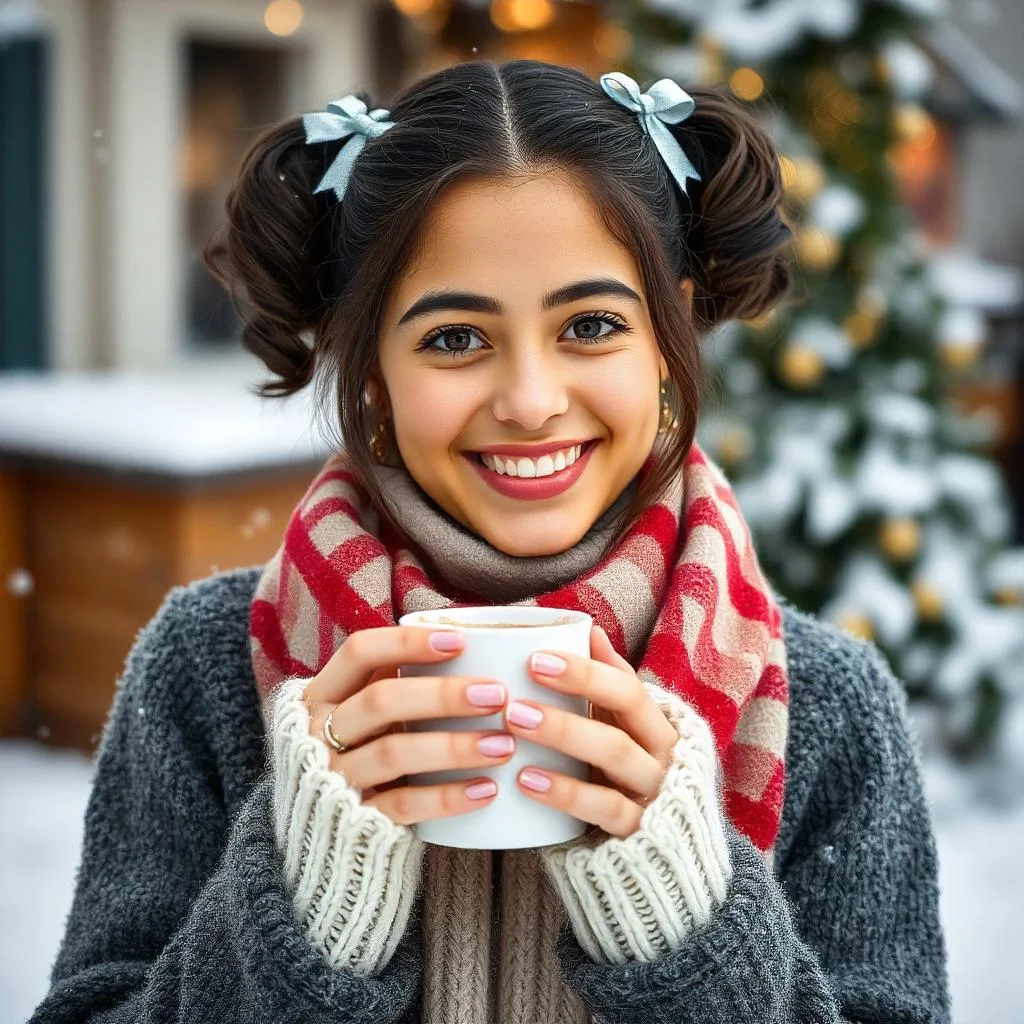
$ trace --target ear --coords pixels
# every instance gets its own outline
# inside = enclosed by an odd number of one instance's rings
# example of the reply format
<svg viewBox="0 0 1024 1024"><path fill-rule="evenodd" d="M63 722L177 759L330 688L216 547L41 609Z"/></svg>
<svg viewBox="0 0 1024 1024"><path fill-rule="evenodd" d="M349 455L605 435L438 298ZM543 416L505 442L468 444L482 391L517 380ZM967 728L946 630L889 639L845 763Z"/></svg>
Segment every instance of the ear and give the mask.
<svg viewBox="0 0 1024 1024"><path fill-rule="evenodd" d="M376 407L387 413L389 406L387 389L378 372L369 374L364 391L364 398L367 403Z"/></svg>
<svg viewBox="0 0 1024 1024"><path fill-rule="evenodd" d="M688 313L692 311L692 306L694 291L694 282L692 278L687 277L680 280L680 287Z"/></svg>

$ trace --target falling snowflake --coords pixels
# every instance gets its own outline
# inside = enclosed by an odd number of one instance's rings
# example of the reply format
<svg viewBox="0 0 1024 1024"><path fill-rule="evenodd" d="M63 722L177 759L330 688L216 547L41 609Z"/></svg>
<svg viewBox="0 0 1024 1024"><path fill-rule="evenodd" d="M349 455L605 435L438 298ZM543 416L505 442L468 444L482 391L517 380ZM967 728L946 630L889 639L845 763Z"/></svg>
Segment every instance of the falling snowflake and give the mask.
<svg viewBox="0 0 1024 1024"><path fill-rule="evenodd" d="M34 592L34 579L31 573L26 568L19 568L14 570L8 575L7 584L7 588L10 593L16 597L26 597Z"/></svg>

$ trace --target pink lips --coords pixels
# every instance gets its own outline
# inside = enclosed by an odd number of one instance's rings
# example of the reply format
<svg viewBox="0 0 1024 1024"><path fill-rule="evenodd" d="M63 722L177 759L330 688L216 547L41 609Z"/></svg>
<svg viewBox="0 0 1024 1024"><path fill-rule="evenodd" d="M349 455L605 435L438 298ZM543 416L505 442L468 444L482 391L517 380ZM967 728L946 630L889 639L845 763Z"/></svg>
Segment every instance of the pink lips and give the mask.
<svg viewBox="0 0 1024 1024"><path fill-rule="evenodd" d="M592 452L597 448L598 442L591 442L585 448L574 464L561 471L542 478L524 478L501 475L489 469L481 463L475 455L466 455L467 459L484 481L493 489L504 496L525 500L542 500L554 497L564 492L576 482L585 470Z"/></svg>

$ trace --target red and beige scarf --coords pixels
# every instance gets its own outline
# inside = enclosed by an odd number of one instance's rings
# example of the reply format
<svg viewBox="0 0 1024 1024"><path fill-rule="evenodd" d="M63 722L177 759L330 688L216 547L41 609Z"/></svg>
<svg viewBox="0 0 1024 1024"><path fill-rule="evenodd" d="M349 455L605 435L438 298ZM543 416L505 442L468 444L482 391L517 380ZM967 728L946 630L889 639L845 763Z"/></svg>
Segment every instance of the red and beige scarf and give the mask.
<svg viewBox="0 0 1024 1024"><path fill-rule="evenodd" d="M610 549L603 541L615 539L600 523L570 552L546 558L514 558L495 550L450 519L419 490L406 471L381 468L378 484L403 526L400 534L384 523L350 471L343 452L330 457L295 510L279 550L265 568L251 608L251 649L257 685L265 702L285 678L314 676L351 632L395 623L403 613L469 604L524 604L586 610L645 682L682 696L707 720L715 737L723 771L723 807L735 827L769 858L779 829L784 793L788 684L781 611L760 569L748 529L732 491L721 472L695 444L669 489ZM438 890L441 860L467 854L430 847L434 877L428 872L427 897ZM653 454L638 479L651 470Z"/></svg>

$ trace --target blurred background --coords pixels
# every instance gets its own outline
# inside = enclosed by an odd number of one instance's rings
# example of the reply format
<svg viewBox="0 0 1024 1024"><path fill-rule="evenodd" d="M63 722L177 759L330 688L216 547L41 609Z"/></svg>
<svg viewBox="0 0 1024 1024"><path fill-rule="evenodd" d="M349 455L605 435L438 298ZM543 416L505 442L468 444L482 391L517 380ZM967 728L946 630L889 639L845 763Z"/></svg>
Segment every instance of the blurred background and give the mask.
<svg viewBox="0 0 1024 1024"><path fill-rule="evenodd" d="M700 440L733 480L770 578L791 601L879 644L908 688L937 830L956 1022L1006 1024L1024 1019L1024 992L1012 967L1024 945L1024 878L1016 863L1024 842L1024 189L1024 5L1017 0L248 0L0 0L0 1024L24 1020L43 994L70 900L94 748L128 647L172 585L270 557L294 504L331 448L305 395L274 403L253 396L260 368L241 348L233 309L200 261L245 148L262 126L362 88L380 105L424 72L472 57L532 57L602 71L720 86L760 116L778 145L798 277L793 301L755 321L732 324L704 339L712 375Z"/></svg>

